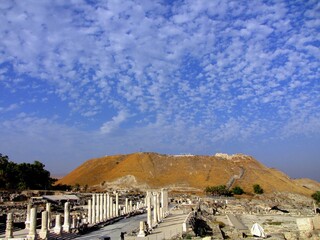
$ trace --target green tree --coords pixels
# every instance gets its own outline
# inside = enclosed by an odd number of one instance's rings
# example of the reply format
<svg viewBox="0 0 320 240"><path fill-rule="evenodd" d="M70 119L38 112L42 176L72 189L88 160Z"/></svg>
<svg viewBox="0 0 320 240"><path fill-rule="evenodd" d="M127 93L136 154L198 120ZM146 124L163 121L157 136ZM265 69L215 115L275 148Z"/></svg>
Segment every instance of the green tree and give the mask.
<svg viewBox="0 0 320 240"><path fill-rule="evenodd" d="M264 192L264 191L260 186L259 184L254 184L253 187L254 193L259 194L263 194Z"/></svg>
<svg viewBox="0 0 320 240"><path fill-rule="evenodd" d="M50 189L55 180L50 177L50 172L44 169L45 165L38 161L35 161L33 164L27 163L16 164L16 163L9 161L8 156L4 156L0 153L0 188L8 190L11 189L17 189L21 190L30 189Z"/></svg>
<svg viewBox="0 0 320 240"><path fill-rule="evenodd" d="M315 201L316 200L317 203L320 203L320 191L315 192L313 195L312 193L312 197Z"/></svg>
<svg viewBox="0 0 320 240"><path fill-rule="evenodd" d="M241 187L237 186L232 189L232 193L236 195L241 195L245 192L244 191Z"/></svg>

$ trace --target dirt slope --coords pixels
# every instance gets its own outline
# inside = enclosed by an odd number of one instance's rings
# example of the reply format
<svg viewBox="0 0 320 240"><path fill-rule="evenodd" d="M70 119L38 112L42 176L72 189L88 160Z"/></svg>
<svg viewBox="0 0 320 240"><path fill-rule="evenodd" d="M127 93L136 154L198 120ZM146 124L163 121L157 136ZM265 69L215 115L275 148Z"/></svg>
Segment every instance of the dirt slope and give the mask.
<svg viewBox="0 0 320 240"><path fill-rule="evenodd" d="M89 160L84 163L57 182L57 184L68 184L72 185L76 184L93 186L98 185L106 187L113 185L120 185L123 187L159 187L182 188L192 188L202 190L207 186L226 184L233 176L237 176L235 181L232 186L241 186L246 192L252 192L252 184L260 184L266 192L275 192L273 191L300 193L300 194L309 195L313 193L313 189L304 187L300 182L291 179L283 173L275 169L268 168L250 156L240 154L229 156L225 154L217 154L213 156L181 155L163 155L155 153L133 153L135 154L108 156ZM238 179L242 171L243 175Z"/></svg>

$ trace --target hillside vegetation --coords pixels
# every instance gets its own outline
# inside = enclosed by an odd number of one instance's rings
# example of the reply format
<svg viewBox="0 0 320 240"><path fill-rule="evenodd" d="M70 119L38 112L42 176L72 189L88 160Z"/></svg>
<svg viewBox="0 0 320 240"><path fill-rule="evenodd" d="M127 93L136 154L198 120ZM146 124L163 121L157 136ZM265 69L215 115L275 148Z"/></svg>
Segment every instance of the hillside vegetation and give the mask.
<svg viewBox="0 0 320 240"><path fill-rule="evenodd" d="M258 184L263 188L266 193L271 192L290 192L302 194L310 196L315 190L303 185L306 181L298 181L291 179L283 173L275 169L268 168L256 160L252 157L240 154L230 156L225 154L217 154L213 156L183 155L166 155L154 153L133 153L135 154L109 156L88 160L57 182L59 184L98 186L105 188L110 187L122 187L153 188L166 187L172 189L198 190L203 191L206 186L233 184L229 187L240 186L247 192L252 192L252 188L253 184ZM308 185L320 186L318 182L308 180ZM229 180L234 178L234 182Z"/></svg>

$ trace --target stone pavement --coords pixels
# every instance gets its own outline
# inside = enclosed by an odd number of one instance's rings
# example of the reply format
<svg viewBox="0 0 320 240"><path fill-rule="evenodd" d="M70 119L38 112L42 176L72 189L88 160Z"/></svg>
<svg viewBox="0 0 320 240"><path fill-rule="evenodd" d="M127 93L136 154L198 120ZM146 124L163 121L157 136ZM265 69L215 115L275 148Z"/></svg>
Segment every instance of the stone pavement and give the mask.
<svg viewBox="0 0 320 240"><path fill-rule="evenodd" d="M227 214L227 217L231 225L235 227L238 230L248 230L248 229L235 215L231 214Z"/></svg>
<svg viewBox="0 0 320 240"><path fill-rule="evenodd" d="M150 235L148 235L145 237L127 236L124 238L127 240L139 239L144 240L155 240L170 239L175 236L180 235L181 237L182 233L182 224L186 218L188 214L189 213L185 213L181 210L170 210L170 215L161 222L158 226L158 227L153 230Z"/></svg>

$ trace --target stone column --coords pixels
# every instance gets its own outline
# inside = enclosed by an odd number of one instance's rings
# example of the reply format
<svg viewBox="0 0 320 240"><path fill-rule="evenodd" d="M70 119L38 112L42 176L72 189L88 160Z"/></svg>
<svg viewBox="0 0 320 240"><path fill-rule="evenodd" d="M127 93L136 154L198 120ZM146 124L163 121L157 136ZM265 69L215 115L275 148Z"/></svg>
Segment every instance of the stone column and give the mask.
<svg viewBox="0 0 320 240"><path fill-rule="evenodd" d="M70 233L70 207L69 202L66 202L64 206L64 223L62 227L63 227L63 231L69 233Z"/></svg>
<svg viewBox="0 0 320 240"><path fill-rule="evenodd" d="M115 214L117 218L119 215L119 196L117 192L116 193L116 205L115 210L116 208L116 213Z"/></svg>
<svg viewBox="0 0 320 240"><path fill-rule="evenodd" d="M128 210L128 198L126 198L125 201L125 213L126 215L129 211Z"/></svg>
<svg viewBox="0 0 320 240"><path fill-rule="evenodd" d="M109 204L110 218L111 218L115 217L113 215L113 197L110 196Z"/></svg>
<svg viewBox="0 0 320 240"><path fill-rule="evenodd" d="M107 195L107 219L109 219L111 215L110 212L110 196L108 192Z"/></svg>
<svg viewBox="0 0 320 240"><path fill-rule="evenodd" d="M130 200L129 203L129 212L132 212L133 211L132 206L132 200Z"/></svg>
<svg viewBox="0 0 320 240"><path fill-rule="evenodd" d="M112 209L113 213L113 216L116 217L116 205L117 204L113 203L113 211Z"/></svg>
<svg viewBox="0 0 320 240"><path fill-rule="evenodd" d="M72 220L71 229L76 229L77 227L77 216L76 215L72 215Z"/></svg>
<svg viewBox="0 0 320 240"><path fill-rule="evenodd" d="M161 189L161 204L163 212L162 217L165 217L168 213L168 191L165 189Z"/></svg>
<svg viewBox="0 0 320 240"><path fill-rule="evenodd" d="M27 239L30 240L35 240L37 237L36 226L37 208L33 207L35 208L31 208L30 215L30 225L29 232L27 236Z"/></svg>
<svg viewBox="0 0 320 240"><path fill-rule="evenodd" d="M88 201L88 223L91 224L92 222L92 201L90 198Z"/></svg>
<svg viewBox="0 0 320 240"><path fill-rule="evenodd" d="M137 237L145 237L146 235L144 229L144 222L142 221L140 221L140 229L138 234Z"/></svg>
<svg viewBox="0 0 320 240"><path fill-rule="evenodd" d="M153 196L154 207L153 205L153 227L157 226L158 222L157 213L157 196L155 193Z"/></svg>
<svg viewBox="0 0 320 240"><path fill-rule="evenodd" d="M152 229L152 216L151 205L151 201L150 197L151 197L147 192L147 221L148 227L149 229L147 230Z"/></svg>
<svg viewBox="0 0 320 240"><path fill-rule="evenodd" d="M103 219L106 220L107 220L107 196L105 193L103 196L104 201L103 199Z"/></svg>
<svg viewBox="0 0 320 240"><path fill-rule="evenodd" d="M59 214L57 215L56 216L55 225L54 229L54 233L59 234L57 235L61 235L62 230L61 223L61 215Z"/></svg>
<svg viewBox="0 0 320 240"><path fill-rule="evenodd" d="M99 221L102 222L104 217L103 208L104 204L103 199L104 201L103 195L101 192L100 197L100 206L99 213L100 211L99 217L100 215Z"/></svg>
<svg viewBox="0 0 320 240"><path fill-rule="evenodd" d="M157 205L156 203L157 211L157 217L158 223L161 222L162 218L161 220L160 211L160 197L159 199L160 195L157 191L156 195L157 199Z"/></svg>
<svg viewBox="0 0 320 240"><path fill-rule="evenodd" d="M43 211L41 217L41 229L39 233L40 238L43 239L47 239L48 235L48 213L47 211Z"/></svg>
<svg viewBox="0 0 320 240"><path fill-rule="evenodd" d="M31 205L32 204L28 203L27 208L26 218L25 225L25 229L30 229L30 217L31 209Z"/></svg>
<svg viewBox="0 0 320 240"><path fill-rule="evenodd" d="M52 227L51 222L51 203L46 203L46 211L48 212L47 221L47 228L50 229Z"/></svg>
<svg viewBox="0 0 320 240"><path fill-rule="evenodd" d="M95 215L96 211L96 206L95 208L96 202L96 196L94 193L92 196L92 218L91 223L94 224L96 223L96 213Z"/></svg>
<svg viewBox="0 0 320 240"><path fill-rule="evenodd" d="M5 239L12 238L13 238L13 222L12 213L8 213L7 216L6 223L5 238Z"/></svg>
<svg viewBox="0 0 320 240"><path fill-rule="evenodd" d="M97 194L96 197L96 223L99 223L100 221L100 194Z"/></svg>

